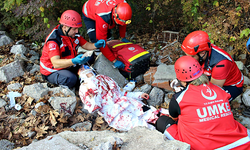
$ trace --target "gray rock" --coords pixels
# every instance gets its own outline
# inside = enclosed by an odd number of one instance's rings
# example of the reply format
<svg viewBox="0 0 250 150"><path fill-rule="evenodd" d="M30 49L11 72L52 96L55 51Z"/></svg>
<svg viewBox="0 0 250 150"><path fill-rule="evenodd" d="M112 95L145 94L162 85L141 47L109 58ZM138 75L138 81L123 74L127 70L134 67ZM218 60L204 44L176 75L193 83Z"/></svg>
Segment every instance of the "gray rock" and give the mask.
<svg viewBox="0 0 250 150"><path fill-rule="evenodd" d="M30 50L29 53L30 54L33 56L39 56L39 54L33 50Z"/></svg>
<svg viewBox="0 0 250 150"><path fill-rule="evenodd" d="M134 90L134 92L139 92L150 93L150 92L152 88L152 86L148 84L144 84L144 85L140 87L136 87Z"/></svg>
<svg viewBox="0 0 250 150"><path fill-rule="evenodd" d="M170 92L166 94L165 93L164 102L166 102L166 104L169 104L171 99L170 97L169 99L170 96L174 94L174 92Z"/></svg>
<svg viewBox="0 0 250 150"><path fill-rule="evenodd" d="M154 107L158 105L158 106L163 102L164 92L160 89L156 87L154 87L151 91L149 95L150 98L147 100L148 104L154 106Z"/></svg>
<svg viewBox="0 0 250 150"><path fill-rule="evenodd" d="M239 69L240 70L242 71L244 69L244 65L243 62L239 61L235 61L235 62Z"/></svg>
<svg viewBox="0 0 250 150"><path fill-rule="evenodd" d="M18 54L25 54L27 50L27 49L24 45L20 44L16 45L13 45L10 51L11 53Z"/></svg>
<svg viewBox="0 0 250 150"><path fill-rule="evenodd" d="M243 94L242 102L243 100L243 102L246 106L250 107L250 89L246 89L246 90Z"/></svg>
<svg viewBox="0 0 250 150"><path fill-rule="evenodd" d="M38 56L32 56L30 59L31 62L35 62L41 58Z"/></svg>
<svg viewBox="0 0 250 150"><path fill-rule="evenodd" d="M34 116L36 116L37 112L33 109L33 111L32 109L30 113Z"/></svg>
<svg viewBox="0 0 250 150"><path fill-rule="evenodd" d="M71 91L68 87L58 86L60 87L50 88L48 89L54 93L52 94L62 93L66 96L70 96L74 97L75 95L75 93Z"/></svg>
<svg viewBox="0 0 250 150"><path fill-rule="evenodd" d="M40 66L36 64L35 63L32 67L33 68L29 71L32 75L33 74L36 72L40 72Z"/></svg>
<svg viewBox="0 0 250 150"><path fill-rule="evenodd" d="M162 64L158 66L157 69L157 70L154 76L155 80L172 80L176 78L175 70L174 69L174 65L170 65Z"/></svg>
<svg viewBox="0 0 250 150"><path fill-rule="evenodd" d="M29 62L28 58L23 54L18 52L15 54L15 56L14 60L21 60L28 61Z"/></svg>
<svg viewBox="0 0 250 150"><path fill-rule="evenodd" d="M22 66L22 62L17 60L2 67L0 67L0 80L7 83L11 81L13 78L18 77L23 75L24 73Z"/></svg>
<svg viewBox="0 0 250 150"><path fill-rule="evenodd" d="M15 84L11 84L7 86L7 88L9 91L20 90L20 88L23 86L19 83L13 83Z"/></svg>
<svg viewBox="0 0 250 150"><path fill-rule="evenodd" d="M9 37L5 35L5 31L1 31L3 34L0 35L0 46L7 45L11 43L12 42L14 41Z"/></svg>
<svg viewBox="0 0 250 150"><path fill-rule="evenodd" d="M109 142L104 142L106 143L102 143L97 146L94 147L93 150L112 150L112 144Z"/></svg>
<svg viewBox="0 0 250 150"><path fill-rule="evenodd" d="M71 128L75 130L78 128L79 128L84 131L90 131L92 126L92 124L90 122L86 121L85 122L74 124L74 125L69 128Z"/></svg>
<svg viewBox="0 0 250 150"><path fill-rule="evenodd" d="M239 116L239 119L243 120L240 122L240 123L245 126L247 126L248 130L250 126L250 118L249 117Z"/></svg>
<svg viewBox="0 0 250 150"><path fill-rule="evenodd" d="M250 85L250 79L246 76L244 76L244 85Z"/></svg>
<svg viewBox="0 0 250 150"><path fill-rule="evenodd" d="M42 106L46 105L42 102L40 102L36 104L35 107L37 109L41 106Z"/></svg>
<svg viewBox="0 0 250 150"><path fill-rule="evenodd" d="M7 104L8 103L4 100L0 98L0 108L6 106Z"/></svg>
<svg viewBox="0 0 250 150"><path fill-rule="evenodd" d="M1 150L10 150L14 149L14 143L11 142L7 140L3 139L1 140L0 141L0 146Z"/></svg>
<svg viewBox="0 0 250 150"><path fill-rule="evenodd" d="M144 82L144 75L142 74L140 75L138 75L135 79L137 83Z"/></svg>
<svg viewBox="0 0 250 150"><path fill-rule="evenodd" d="M37 133L33 131L29 131L27 134L29 138L33 138L36 134Z"/></svg>
<svg viewBox="0 0 250 150"><path fill-rule="evenodd" d="M48 94L49 89L46 88L48 87L44 87L43 84L39 83L35 84L29 85L24 86L23 90L23 94L25 94L35 99L35 103L36 102L45 95Z"/></svg>
<svg viewBox="0 0 250 150"><path fill-rule="evenodd" d="M165 141L163 138L163 134L155 130L151 130L147 128L141 127L137 127L132 129L127 132L120 133L116 133L111 131L104 130L106 131L87 131L73 132L67 131L59 133L60 136L66 139L71 143L73 143L77 146L80 142L81 143L85 145L91 149L92 148L101 143L111 142L110 143L112 144L113 139L111 138L116 137L116 139L121 139L123 142L122 146L121 144L121 149L126 150L150 150L154 149L161 150L188 150L190 149L190 145L176 140L171 141L169 140Z"/></svg>
<svg viewBox="0 0 250 150"><path fill-rule="evenodd" d="M20 40L15 43L16 45L20 44L24 44L25 43L24 39L22 39Z"/></svg>
<svg viewBox="0 0 250 150"><path fill-rule="evenodd" d="M54 109L59 111L59 113L64 112L65 114L65 116L69 116L73 115L76 105L77 101L75 96L73 97L50 97L49 101L51 105Z"/></svg>
<svg viewBox="0 0 250 150"><path fill-rule="evenodd" d="M240 54L238 57L238 58L243 60L246 59L246 54Z"/></svg>
<svg viewBox="0 0 250 150"><path fill-rule="evenodd" d="M117 68L113 68L113 66L112 62L109 61L104 55L100 54L97 59L93 67L99 74L106 75L110 77L115 81L117 82L120 87L124 87L125 84L129 82L127 81L126 81L125 77L121 75L118 69Z"/></svg>
<svg viewBox="0 0 250 150"><path fill-rule="evenodd" d="M80 148L58 135L54 135L56 136L48 136L47 138L36 142L32 142L29 146L25 146L19 149L20 150L81 150L81 148Z"/></svg>

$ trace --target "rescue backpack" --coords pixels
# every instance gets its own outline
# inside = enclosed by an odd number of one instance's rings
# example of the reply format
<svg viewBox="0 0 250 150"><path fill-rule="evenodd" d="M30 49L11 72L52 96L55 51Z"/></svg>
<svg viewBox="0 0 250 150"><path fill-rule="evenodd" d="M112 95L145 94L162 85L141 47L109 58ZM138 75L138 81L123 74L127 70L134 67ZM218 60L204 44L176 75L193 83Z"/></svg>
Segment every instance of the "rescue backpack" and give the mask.
<svg viewBox="0 0 250 150"><path fill-rule="evenodd" d="M128 75L125 75L120 71L125 77L129 79L133 79L139 75L143 74L148 70L150 66L151 54L147 51L143 49L143 48L136 44L130 43L125 43L121 41L117 40L112 40L114 41L111 41L107 44L110 49L113 53L117 60L119 60L125 64L125 68L120 70L127 72L125 73Z"/></svg>

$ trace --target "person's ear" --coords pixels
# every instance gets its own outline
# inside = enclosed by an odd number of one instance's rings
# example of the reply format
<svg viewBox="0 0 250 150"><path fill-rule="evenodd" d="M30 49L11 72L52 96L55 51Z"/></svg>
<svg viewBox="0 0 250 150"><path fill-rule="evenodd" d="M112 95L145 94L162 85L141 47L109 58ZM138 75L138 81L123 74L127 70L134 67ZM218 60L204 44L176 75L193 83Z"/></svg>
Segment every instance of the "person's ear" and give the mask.
<svg viewBox="0 0 250 150"><path fill-rule="evenodd" d="M202 56L206 54L208 52L206 51L201 51L200 54L200 56Z"/></svg>

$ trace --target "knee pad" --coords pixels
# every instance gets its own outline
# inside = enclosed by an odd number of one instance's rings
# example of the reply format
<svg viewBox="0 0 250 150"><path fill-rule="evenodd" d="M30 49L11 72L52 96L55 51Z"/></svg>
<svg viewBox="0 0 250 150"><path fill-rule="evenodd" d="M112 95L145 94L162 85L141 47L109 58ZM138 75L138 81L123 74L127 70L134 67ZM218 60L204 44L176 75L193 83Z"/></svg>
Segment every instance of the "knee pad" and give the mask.
<svg viewBox="0 0 250 150"><path fill-rule="evenodd" d="M163 116L159 117L155 124L157 125L155 125L157 130L163 133L164 133L164 132L166 128L169 124L171 125L175 123L175 121L171 118L167 116Z"/></svg>

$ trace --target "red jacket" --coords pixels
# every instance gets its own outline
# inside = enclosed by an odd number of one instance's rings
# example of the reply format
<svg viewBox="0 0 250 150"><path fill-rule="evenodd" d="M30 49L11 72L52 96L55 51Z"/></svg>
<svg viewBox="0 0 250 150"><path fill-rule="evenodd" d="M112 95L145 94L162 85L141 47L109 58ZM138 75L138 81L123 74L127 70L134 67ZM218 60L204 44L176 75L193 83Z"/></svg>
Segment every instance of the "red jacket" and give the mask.
<svg viewBox="0 0 250 150"><path fill-rule="evenodd" d="M87 17L95 21L96 23L96 39L98 40L102 39L106 40L107 39L108 29L111 29L115 27L117 25L116 24L113 19L112 14L112 9L118 4L122 2L127 2L123 0L108 0L110 1L104 0L88 0L83 6L82 11L85 15ZM103 54L108 60L112 61L116 58L107 46L104 48L101 47L100 49ZM126 25L122 26L119 26L119 29L120 37L125 37L126 29Z"/></svg>
<svg viewBox="0 0 250 150"><path fill-rule="evenodd" d="M230 149L234 148L240 150L250 146L250 134L248 130L241 124L235 120L231 111L229 101L230 95L218 86L211 83L207 85L194 86L190 84L180 93L175 94L174 96L180 107L180 114L178 118L178 123L170 126L164 133L168 139L172 140L173 139L179 140L187 143L191 145L191 149L196 150L212 150L222 148L226 149Z"/></svg>
<svg viewBox="0 0 250 150"><path fill-rule="evenodd" d="M204 74L205 74L214 78L215 79L219 80L226 79L226 80L223 86L231 86L242 87L243 85L244 79L243 75L230 55L225 51L217 46L212 44L212 48L211 53L207 61L203 64L204 70Z"/></svg>
<svg viewBox="0 0 250 150"><path fill-rule="evenodd" d="M60 25L57 25L47 37L43 48L42 55L40 59L40 70L41 74L48 76L49 75L53 72L63 69L66 69L64 68L54 68L52 63L51 62L51 57L59 55L61 59L71 59L77 56L77 50L79 46L83 46L87 41L81 36L78 34L76 34L76 38L75 39L64 35L60 27Z"/></svg>

